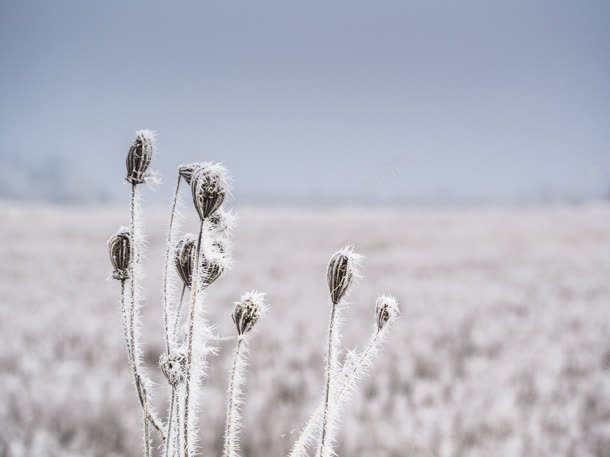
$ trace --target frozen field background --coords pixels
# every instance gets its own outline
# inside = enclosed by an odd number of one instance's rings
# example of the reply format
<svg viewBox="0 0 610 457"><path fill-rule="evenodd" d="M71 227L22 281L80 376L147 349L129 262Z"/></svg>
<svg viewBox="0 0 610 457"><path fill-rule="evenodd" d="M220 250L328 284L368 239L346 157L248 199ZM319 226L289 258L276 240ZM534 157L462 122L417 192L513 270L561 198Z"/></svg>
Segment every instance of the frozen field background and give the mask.
<svg viewBox="0 0 610 457"><path fill-rule="evenodd" d="M599 204L584 206L537 208L303 210L242 208L235 237L234 268L210 288L208 311L220 334L232 333L231 306L243 291L255 288L267 292L272 308L261 323L252 345L242 439L243 457L284 456L321 395L324 342L329 308L324 269L331 253L349 241L366 257L365 278L351 296L344 333L347 347L364 344L373 324L373 301L379 293L393 293L400 299L403 313L365 385L346 410L337 454L342 457L610 456L610 206ZM26 206L3 203L0 227L0 457L139 456L141 416L127 364L120 321L118 282L107 279L111 270L105 240L128 220L127 208L111 209ZM162 381L156 365L162 346L160 291L162 247L167 220L166 211L144 208L150 244L145 263L147 273L144 312L145 359L153 378ZM230 346L223 342L221 355L212 362L205 388L201 430L206 455L220 455ZM156 397L161 408L168 388L160 382ZM196 221L187 219L184 224L194 232Z"/></svg>

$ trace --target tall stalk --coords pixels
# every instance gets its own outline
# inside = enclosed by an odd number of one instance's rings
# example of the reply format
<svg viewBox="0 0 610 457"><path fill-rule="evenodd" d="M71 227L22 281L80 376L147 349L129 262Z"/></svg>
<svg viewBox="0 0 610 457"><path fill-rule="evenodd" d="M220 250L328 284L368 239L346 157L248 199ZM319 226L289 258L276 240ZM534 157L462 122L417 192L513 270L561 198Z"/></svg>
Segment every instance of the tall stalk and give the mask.
<svg viewBox="0 0 610 457"><path fill-rule="evenodd" d="M179 198L179 193L181 180L181 176L179 173L178 176L171 208L166 247L164 262L163 285L163 304L164 324L166 348L166 352L170 354L170 348L169 315L169 280L170 258L170 254L174 244L173 240L174 230L174 223L177 203Z"/></svg>
<svg viewBox="0 0 610 457"><path fill-rule="evenodd" d="M191 290L191 306L189 320L189 327L187 337L187 368L185 386L184 425L184 445L185 457L190 457L190 452L189 421L189 416L191 411L190 398L191 378L192 374L193 350L193 342L194 328L196 317L196 309L198 294L200 286L201 249L204 224L203 218L200 224L195 257L197 260L194 267Z"/></svg>
<svg viewBox="0 0 610 457"><path fill-rule="evenodd" d="M227 413L225 429L225 439L224 444L223 457L236 457L237 451L238 440L237 436L239 424L239 407L241 391L240 384L243 378L243 372L245 368L245 362L240 351L245 344L245 340L239 338L236 343L232 367L227 395Z"/></svg>
<svg viewBox="0 0 610 457"><path fill-rule="evenodd" d="M139 262L138 253L135 248L139 241L136 235L136 201L137 197L136 184L132 182L131 195L131 211L130 232L131 236L130 251L130 259L129 274L131 279L130 298L131 303L129 317L129 351L131 354L131 364L133 376L141 406L145 412L145 422L149 421L160 434L163 440L165 440L165 436L162 425L156 417L149 406L149 395L139 372L138 357L139 352L137 346L135 327L137 300L136 294L137 284L136 276L137 268L134 266ZM150 437L146 435L145 439L148 443ZM146 425L145 431L149 430Z"/></svg>
<svg viewBox="0 0 610 457"><path fill-rule="evenodd" d="M327 450L327 436L329 432L329 428L330 401L334 396L334 389L333 376L336 370L336 365L335 336L337 329L335 329L335 324L337 308L338 304L333 304L331 310L328 337L328 344L326 366L326 378L324 398L324 404L322 418L322 431L319 451L320 457L326 457L328 453Z"/></svg>
<svg viewBox="0 0 610 457"><path fill-rule="evenodd" d="M240 412L240 406L242 402L242 386L245 380L246 361L245 354L247 352L248 334L267 308L264 299L264 295L255 291L244 294L235 305L232 317L237 329L238 335L234 353L232 369L230 373L227 395L226 420L223 453L223 457L238 457L239 443L239 430L241 421Z"/></svg>

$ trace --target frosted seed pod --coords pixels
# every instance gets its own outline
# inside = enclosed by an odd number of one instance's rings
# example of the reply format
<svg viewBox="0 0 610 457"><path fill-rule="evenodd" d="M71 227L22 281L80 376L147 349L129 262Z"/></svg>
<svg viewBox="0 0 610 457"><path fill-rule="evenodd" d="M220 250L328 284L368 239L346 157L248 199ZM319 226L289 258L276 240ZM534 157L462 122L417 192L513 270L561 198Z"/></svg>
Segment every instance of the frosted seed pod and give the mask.
<svg viewBox="0 0 610 457"><path fill-rule="evenodd" d="M129 150L126 161L127 174L126 179L129 183L136 184L144 183L148 175L148 169L152 159L154 147L154 134L149 130L141 130L136 133L136 137Z"/></svg>
<svg viewBox="0 0 610 457"><path fill-rule="evenodd" d="M131 239L128 228L121 227L117 233L111 237L108 242L110 258L112 265L114 269L113 274L113 278L120 280L124 280L129 278L129 267L131 252Z"/></svg>
<svg viewBox="0 0 610 457"><path fill-rule="evenodd" d="M243 335L249 332L256 323L262 314L266 309L266 305L264 302L264 294L256 292L249 292L241 297L240 301L236 303L232 316L233 322L235 323L239 336Z"/></svg>

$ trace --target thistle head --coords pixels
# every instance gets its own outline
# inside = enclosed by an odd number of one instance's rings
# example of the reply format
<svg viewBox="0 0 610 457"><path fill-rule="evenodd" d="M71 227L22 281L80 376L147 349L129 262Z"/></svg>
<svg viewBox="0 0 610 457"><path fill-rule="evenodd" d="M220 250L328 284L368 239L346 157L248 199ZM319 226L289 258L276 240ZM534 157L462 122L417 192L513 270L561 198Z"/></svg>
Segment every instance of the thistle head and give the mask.
<svg viewBox="0 0 610 457"><path fill-rule="evenodd" d="M129 268L131 252L131 237L128 229L124 227L121 227L116 234L111 237L108 243L110 258L112 265L114 269L112 277L119 280L124 280L129 278Z"/></svg>
<svg viewBox="0 0 610 457"><path fill-rule="evenodd" d="M192 279L193 269L196 262L195 256L196 254L196 243L194 237L187 233L177 244L175 250L175 264L179 275L186 287L191 287L192 283Z"/></svg>
<svg viewBox="0 0 610 457"><path fill-rule="evenodd" d="M377 326L378 330L382 330L387 324L395 319L399 316L400 312L398 303L395 297L386 295L383 295L378 298L376 302L376 316Z"/></svg>
<svg viewBox="0 0 610 457"><path fill-rule="evenodd" d="M127 174L126 179L129 183L136 184L144 183L149 175L148 170L152 159L154 147L154 133L149 130L141 130L136 133L136 137L129 150L126 161Z"/></svg>
<svg viewBox="0 0 610 457"><path fill-rule="evenodd" d="M363 257L353 251L353 246L347 246L338 251L331 257L327 271L327 279L329 287L332 304L334 305L338 304L348 291L351 285L359 276L359 272L358 267L361 262Z"/></svg>
<svg viewBox="0 0 610 457"><path fill-rule="evenodd" d="M191 178L191 188L194 205L202 221L208 218L220 207L229 191L229 178L227 170L219 164L204 163L195 171Z"/></svg>
<svg viewBox="0 0 610 457"><path fill-rule="evenodd" d="M219 252L211 252L202 257L201 271L201 275L203 286L206 287L215 282L222 274L227 266L227 262L223 254Z"/></svg>
<svg viewBox="0 0 610 457"><path fill-rule="evenodd" d="M175 386L182 382L186 377L186 366L187 358L183 353L171 354L164 353L160 356L159 365L162 372L168 381L170 385Z"/></svg>
<svg viewBox="0 0 610 457"><path fill-rule="evenodd" d="M191 183L192 177L195 172L201 167L202 163L191 163L189 164L180 165L178 170L179 174L186 182L189 186Z"/></svg>
<svg viewBox="0 0 610 457"><path fill-rule="evenodd" d="M236 302L232 316L233 322L235 323L239 337L249 332L256 323L262 314L266 311L267 307L264 301L264 296L265 294L254 291L246 293L242 296L239 302Z"/></svg>

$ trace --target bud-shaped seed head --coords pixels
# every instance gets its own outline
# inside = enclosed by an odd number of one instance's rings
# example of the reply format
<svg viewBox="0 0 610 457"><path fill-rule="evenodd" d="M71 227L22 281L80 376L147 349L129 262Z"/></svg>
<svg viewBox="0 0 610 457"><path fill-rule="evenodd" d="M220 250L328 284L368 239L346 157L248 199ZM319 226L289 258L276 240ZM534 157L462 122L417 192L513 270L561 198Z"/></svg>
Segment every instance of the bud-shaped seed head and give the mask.
<svg viewBox="0 0 610 457"><path fill-rule="evenodd" d="M190 163L192 164L181 165L178 170L181 177L185 180L187 184L191 184L192 177L195 172L200 168L202 164L200 163Z"/></svg>
<svg viewBox="0 0 610 457"><path fill-rule="evenodd" d="M204 220L210 216L220 207L229 191L229 180L227 170L222 166L218 164L209 164L205 163L191 176L191 186L193 201L196 209L201 219Z"/></svg>
<svg viewBox="0 0 610 457"><path fill-rule="evenodd" d="M161 370L167 379L170 385L175 386L182 382L186 376L186 365L187 359L185 355L181 353L168 355L169 354L164 353L160 356L159 365Z"/></svg>
<svg viewBox="0 0 610 457"><path fill-rule="evenodd" d="M136 137L129 150L126 161L127 174L126 179L129 182L133 184L139 184L145 182L148 175L147 171L152 159L154 144L154 134L149 130L141 130L136 133Z"/></svg>
<svg viewBox="0 0 610 457"><path fill-rule="evenodd" d="M347 246L338 251L331 257L327 271L327 277L332 303L336 305L344 297L353 281L359 277L358 267L363 257L353 252L353 246Z"/></svg>
<svg viewBox="0 0 610 457"><path fill-rule="evenodd" d="M131 237L128 229L122 226L117 233L111 237L108 243L111 263L114 269L113 274L113 278L120 280L124 280L129 278L129 267L131 251Z"/></svg>
<svg viewBox="0 0 610 457"><path fill-rule="evenodd" d="M185 235L178 243L175 250L175 263L178 273L186 287L191 287L192 283L192 279L193 269L196 262L195 256L196 254L196 243L194 239L191 235Z"/></svg>
<svg viewBox="0 0 610 457"><path fill-rule="evenodd" d="M249 332L260 317L266 310L267 306L264 302L264 294L255 291L244 294L241 298L240 301L235 303L235 307L232 316L233 321L235 324L239 335L241 336Z"/></svg>
<svg viewBox="0 0 610 457"><path fill-rule="evenodd" d="M400 313L398 303L395 297L383 295L377 299L376 304L376 314L377 326L378 330L382 330L386 325L389 322L397 318Z"/></svg>

